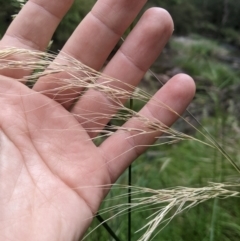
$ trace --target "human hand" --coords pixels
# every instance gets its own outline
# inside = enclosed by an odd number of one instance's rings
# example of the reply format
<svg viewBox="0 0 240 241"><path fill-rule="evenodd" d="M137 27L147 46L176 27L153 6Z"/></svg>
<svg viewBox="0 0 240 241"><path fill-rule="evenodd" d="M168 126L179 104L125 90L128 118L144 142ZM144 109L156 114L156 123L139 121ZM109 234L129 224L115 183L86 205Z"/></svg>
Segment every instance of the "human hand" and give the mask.
<svg viewBox="0 0 240 241"><path fill-rule="evenodd" d="M1 71L0 84L0 191L1 195L0 202L0 236L1 240L42 240L46 241L77 240L83 236L107 191L103 189L97 189L93 187L114 183L124 170L130 165L133 160L145 150L144 145L151 144L159 133L148 134L144 138L137 136L126 139L128 135L124 132L112 135L97 148L89 139L95 135L90 131L98 125L92 121L87 123L80 117L89 113L109 112L101 104L107 101L106 97L93 90L86 91L73 108L71 100L77 97L75 90L69 89L62 93L53 92L57 82L51 83L44 78L39 79L32 90L16 80L29 73L23 71L6 69ZM123 33L143 6L147 0L98 0L94 7L78 27L63 48L64 52L96 70L100 70L107 57ZM172 34L173 26L171 18L167 12L158 8L152 8L146 12L117 53L104 70L105 74L130 84L136 86L147 70L157 57ZM47 46L55 29L73 1L69 0L58 1L36 0L29 0L9 28L0 43L0 48L13 47L37 50L44 50ZM153 96L168 105L178 113L182 113L192 98L195 88L192 79L185 75L177 75ZM141 110L141 114L150 119L156 118L169 126L176 120L178 116L165 109L159 109L150 102ZM133 119L125 123L126 127L132 126L137 127L138 123ZM105 118L101 124L106 124L109 120Z"/></svg>

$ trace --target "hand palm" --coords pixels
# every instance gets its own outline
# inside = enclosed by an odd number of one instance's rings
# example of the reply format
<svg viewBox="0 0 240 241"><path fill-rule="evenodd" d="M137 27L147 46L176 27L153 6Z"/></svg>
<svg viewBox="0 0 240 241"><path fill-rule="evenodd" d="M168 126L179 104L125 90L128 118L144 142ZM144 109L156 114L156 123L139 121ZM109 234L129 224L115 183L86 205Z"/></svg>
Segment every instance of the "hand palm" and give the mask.
<svg viewBox="0 0 240 241"><path fill-rule="evenodd" d="M90 223L92 215L96 212L101 201L106 194L106 190L97 187L113 183L127 167L145 148L135 148L139 145L145 146L153 142L158 133L126 140L126 134L114 135L107 139L99 148L90 140L89 133L84 130L85 124L74 116L84 114L84 109L88 109L93 112L101 110L101 101L105 101L104 96L100 96L95 92L85 93L76 104L76 108L70 109L60 97L57 102L53 100L53 96L41 94L50 89L54 88L54 83L48 84L40 79L32 90L6 75L20 79L24 73L7 69L1 72L0 81L0 124L1 128L0 137L0 193L4 194L0 200L1 225L1 234L5 240L17 238L21 240L76 240L83 235ZM127 0L121 0L115 3L107 0L99 0L92 12L86 18L69 40L62 50L93 68L98 70L126 28L134 18L146 0L131 1ZM172 31L172 22L165 10L151 9L145 14L124 44L105 69L104 73L126 82L132 85L136 85L162 49ZM66 11L72 1L63 1L29 0L0 43L0 47L11 46L32 49L44 49L59 21ZM171 80L154 96L179 113L183 111L193 96L194 86L191 79L184 75L180 75ZM158 119L167 125L171 125L178 116L158 107L150 102L140 113L148 118ZM92 34L96 30L105 35L98 38L93 38ZM131 119L126 125L131 127L139 124ZM39 21L31 21L31 15L37 15ZM92 123L88 128L95 128Z"/></svg>
<svg viewBox="0 0 240 241"><path fill-rule="evenodd" d="M83 131L74 117L59 104L45 96L35 92L9 78L2 77L1 81L0 98L1 111L0 120L2 132L1 135L1 153L3 157L1 161L1 166L4 167L4 171L0 176L1 187L0 192L5 194L1 201L6 211L4 212L6 220L15 220L14 226L22 226L23 222L30 227L32 231L48 216L52 214L55 219L54 225L58 224L71 223L73 219L78 220L75 225L82 226L78 219L83 217L90 219L85 222L90 223L92 214L96 211L103 195L101 189L95 189L93 192L81 187L101 185L109 183L109 174L98 149L89 139L87 133ZM19 202L17 207L14 207L15 212L8 212L12 205L15 206L16 199ZM53 232L54 227L49 226L49 231ZM98 166L101 166L101 171L96 171ZM25 222L24 219L32 221L31 223ZM32 222L34 218L38 223ZM40 210L44 212L40 215ZM10 224L8 228L13 228Z"/></svg>

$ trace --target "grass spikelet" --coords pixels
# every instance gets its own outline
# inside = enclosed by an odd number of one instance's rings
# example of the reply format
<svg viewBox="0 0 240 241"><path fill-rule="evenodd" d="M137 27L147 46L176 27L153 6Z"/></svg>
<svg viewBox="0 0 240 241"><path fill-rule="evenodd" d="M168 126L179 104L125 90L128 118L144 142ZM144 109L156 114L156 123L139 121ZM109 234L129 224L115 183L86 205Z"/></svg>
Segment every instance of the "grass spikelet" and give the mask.
<svg viewBox="0 0 240 241"><path fill-rule="evenodd" d="M154 238L178 215L195 207L198 205L203 203L212 199L220 199L239 198L240 193L239 190L240 185L238 181L231 183L211 183L207 186L197 188L185 187L180 186L167 189L159 189L161 190L133 186L132 201L131 208L133 212L141 213L142 212L151 211L151 214L145 220L146 224L139 228L136 232L144 231L142 236L136 240L141 241L155 240ZM102 209L101 213L106 213L111 212L111 217L107 221L122 215L126 215L129 208L129 204L124 202L127 194L125 195L118 196L108 200L116 199L119 204L117 204L109 208ZM122 197L123 202L119 201ZM112 213L116 213L113 216Z"/></svg>
<svg viewBox="0 0 240 241"><path fill-rule="evenodd" d="M210 183L210 185L206 187L198 188L176 187L172 189L160 190L156 193L149 190L143 190L147 192L152 196L141 198L136 198L135 201L139 206L152 205L160 205L159 209L154 213L154 217L148 217L151 219L145 226L140 229L147 229L145 233L138 241L145 241L150 240L154 232L159 226L165 222L168 223L177 215L186 210L188 210L205 201L216 198L222 198L239 197L240 192L236 191L229 190L229 188L240 188L240 183L231 184L215 183ZM173 215L165 220L165 218L170 211L176 210ZM161 231L160 228L157 233Z"/></svg>
<svg viewBox="0 0 240 241"><path fill-rule="evenodd" d="M186 187L181 187L181 186L172 188L156 190L155 189L133 186L131 186L132 190L132 202L131 204L123 202L101 210L101 214L112 212L116 213L104 222L106 222L118 216L127 214L129 208L130 206L133 212L142 212L148 210L152 210L153 213L146 219L146 224L137 231L138 232L145 230L144 234L137 241L144 241L153 240L156 236L174 217L183 212L191 209L198 205L211 199L225 199L234 197L239 199L240 195L239 190L240 186L239 182L231 183L209 183L208 186L196 188ZM125 199L128 194L124 194L119 196L111 198L111 202L113 200ZM120 188L127 189L128 186L114 184L112 188ZM99 188L108 188L108 186L103 187L96 187ZM100 226L99 224L92 232ZM89 233L84 239L91 234Z"/></svg>

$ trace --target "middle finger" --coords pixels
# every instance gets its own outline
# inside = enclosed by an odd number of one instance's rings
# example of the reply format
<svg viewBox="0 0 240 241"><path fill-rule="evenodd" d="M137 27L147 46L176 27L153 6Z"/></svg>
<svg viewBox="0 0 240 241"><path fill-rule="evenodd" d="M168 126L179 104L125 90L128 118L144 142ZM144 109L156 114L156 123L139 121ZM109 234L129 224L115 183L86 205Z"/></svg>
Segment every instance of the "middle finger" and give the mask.
<svg viewBox="0 0 240 241"><path fill-rule="evenodd" d="M100 91L93 89L89 89L80 99L75 105L72 112L76 117L83 127L87 130L90 137L95 137L98 133L107 123L111 117L116 112L120 102L124 103L129 98L129 94L142 78L151 65L161 52L172 33L173 29L173 24L171 16L164 10L160 8L153 8L148 10L147 10L129 36L113 58L106 67L103 73L116 79L119 80L106 83L104 79L99 79L97 83L102 87L106 86L105 90ZM119 93L112 98L113 90L122 90L123 96L119 97ZM118 102L114 102L115 99Z"/></svg>
<svg viewBox="0 0 240 241"><path fill-rule="evenodd" d="M63 48L62 52L78 60L84 64L96 70L100 69L123 33L135 18L147 0L120 0L116 1L108 0L98 0L90 13L85 18L77 28ZM50 82L47 77L46 77L38 80L34 87L34 90L44 92L46 91L46 95L56 100L67 108L71 106L73 102L69 100L66 104L65 99L74 99L79 95L75 93L81 91L81 89L76 91L76 89L72 90L68 89L59 93L58 89L62 83ZM67 77L66 73L61 73L54 77L61 78L65 78ZM61 62L60 57L55 60Z"/></svg>

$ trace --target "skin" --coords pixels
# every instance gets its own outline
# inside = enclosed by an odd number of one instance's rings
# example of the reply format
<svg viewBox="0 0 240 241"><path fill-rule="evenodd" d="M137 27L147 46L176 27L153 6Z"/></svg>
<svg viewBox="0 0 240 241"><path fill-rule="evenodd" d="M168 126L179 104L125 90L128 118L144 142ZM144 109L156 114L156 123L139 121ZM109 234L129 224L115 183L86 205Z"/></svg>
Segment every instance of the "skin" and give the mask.
<svg viewBox="0 0 240 241"><path fill-rule="evenodd" d="M99 127L93 123L84 124L82 119L74 116L97 110L108 113L101 103L108 101L105 96L92 90L87 91L72 108L71 98L76 97L76 92L69 90L65 93L69 99L68 105L58 94L51 91L46 94L38 93L54 88L57 83L47 83L46 78L39 79L32 90L16 80L28 73L22 71L2 70L0 78L0 218L0 240L42 240L46 241L77 240L84 235L92 220L92 216L96 213L101 202L107 193L107 189L93 188L100 185L108 185L114 183L123 172L146 148L138 146L151 144L159 133L145 135L144 138L137 136L126 139L130 135L125 132L120 132L109 137L98 148L88 139L95 136L90 132L84 130ZM142 0L98 0L92 10L80 24L64 46L63 51L94 69L99 70L119 38L134 19L146 1ZM171 17L165 10L157 8L147 10L124 44L104 70L106 74L133 85L137 85L146 71L161 52L173 31L173 23ZM29 0L13 22L0 42L1 49L7 46L19 47L28 49L41 50L45 49L59 23L72 4L73 0ZM153 96L168 105L178 113L182 113L192 99L195 91L195 86L191 78L185 75L176 75ZM141 114L151 119L156 118L169 126L177 119L177 115L151 104L151 99L142 110ZM135 127L144 128L134 118L125 123L125 127ZM107 123L106 119L101 123Z"/></svg>

